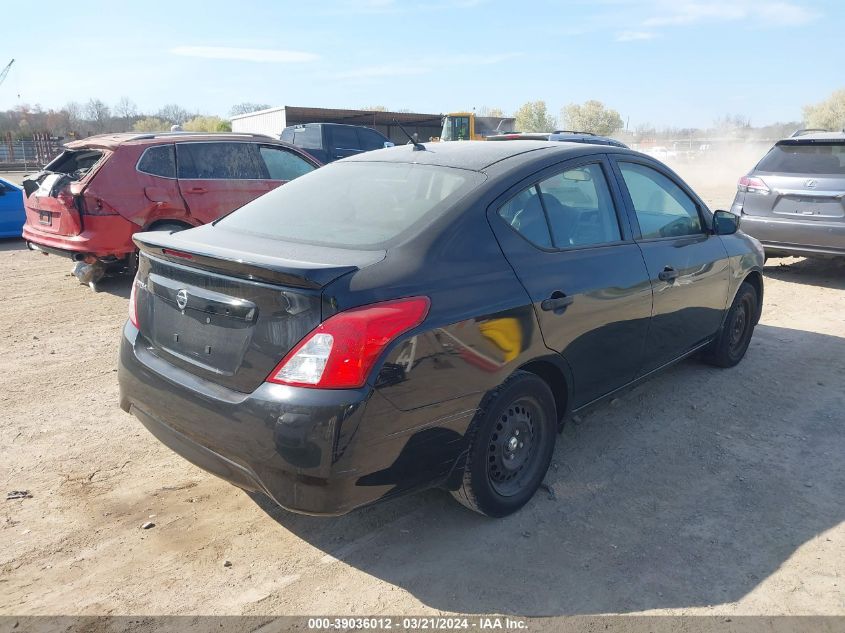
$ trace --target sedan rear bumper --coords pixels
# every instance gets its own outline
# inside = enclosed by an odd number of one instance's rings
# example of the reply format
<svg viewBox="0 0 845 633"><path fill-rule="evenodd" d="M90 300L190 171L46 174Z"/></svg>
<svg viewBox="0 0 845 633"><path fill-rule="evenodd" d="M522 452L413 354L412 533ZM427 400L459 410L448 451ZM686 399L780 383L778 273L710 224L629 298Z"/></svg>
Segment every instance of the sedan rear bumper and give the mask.
<svg viewBox="0 0 845 633"><path fill-rule="evenodd" d="M425 411L402 412L369 386L356 390L318 390L265 383L249 394L234 391L205 380L167 362L150 350L136 328L127 322L121 344L119 368L120 407L134 415L160 441L192 463L244 489L264 492L285 509L307 514L336 515L396 494L441 483L449 476L463 449L463 436L439 427L437 418L419 428L418 421ZM381 431L387 426L413 429L412 433ZM466 426L469 420L450 415L448 421Z"/></svg>
<svg viewBox="0 0 845 633"><path fill-rule="evenodd" d="M834 222L761 217L743 214L741 224L742 231L758 239L767 251L781 252L794 255L811 257L820 256L845 256L845 222Z"/></svg>

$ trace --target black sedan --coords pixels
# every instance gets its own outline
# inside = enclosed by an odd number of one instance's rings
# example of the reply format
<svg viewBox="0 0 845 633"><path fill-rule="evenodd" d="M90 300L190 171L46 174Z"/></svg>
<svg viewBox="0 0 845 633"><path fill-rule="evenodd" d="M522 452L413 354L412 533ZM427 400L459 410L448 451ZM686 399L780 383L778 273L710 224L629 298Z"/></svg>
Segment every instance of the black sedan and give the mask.
<svg viewBox="0 0 845 633"><path fill-rule="evenodd" d="M264 492L286 509L313 514L337 514L411 490L442 485L469 508L490 516L505 516L527 503L543 480L561 423L571 414L694 353L720 368L733 366L743 358L762 308L761 245L737 230L738 217L723 211L712 212L680 178L658 161L621 147L517 140L508 143L472 142L400 146L346 159L317 170L259 198L215 223L173 234L158 232L135 235L141 255L120 353L121 408L134 414L156 437L189 460L243 488Z"/></svg>

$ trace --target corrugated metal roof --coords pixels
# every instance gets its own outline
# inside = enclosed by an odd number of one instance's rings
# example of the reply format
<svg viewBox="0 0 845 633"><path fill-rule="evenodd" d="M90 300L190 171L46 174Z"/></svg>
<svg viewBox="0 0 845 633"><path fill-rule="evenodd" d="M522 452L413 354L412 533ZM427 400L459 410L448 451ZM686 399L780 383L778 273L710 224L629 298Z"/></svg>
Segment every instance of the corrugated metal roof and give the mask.
<svg viewBox="0 0 845 633"><path fill-rule="evenodd" d="M281 106L232 117L231 120L247 118L284 110L288 125L321 122L330 122L373 126L393 124L394 119L401 123L441 126L442 114L358 110L293 106Z"/></svg>

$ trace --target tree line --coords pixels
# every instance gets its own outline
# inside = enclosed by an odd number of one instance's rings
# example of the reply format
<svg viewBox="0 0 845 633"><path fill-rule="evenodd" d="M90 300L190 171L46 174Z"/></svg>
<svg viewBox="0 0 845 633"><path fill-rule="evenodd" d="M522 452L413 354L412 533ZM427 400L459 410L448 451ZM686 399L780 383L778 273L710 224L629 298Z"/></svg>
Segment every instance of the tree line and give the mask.
<svg viewBox="0 0 845 633"><path fill-rule="evenodd" d="M596 100L589 100L581 104L572 103L561 108L557 117L550 113L545 102L541 100L525 102L514 114L516 132L546 132L558 129L568 129L603 135L631 136L643 138L666 137L679 138L709 132L747 137L756 136L770 138L787 135L799 126L836 130L845 129L845 88L834 92L825 100L804 106L802 120L753 128L750 117L742 115L727 115L716 120L711 128L704 130L698 128L658 127L642 122L628 130L619 112ZM45 132L61 138L82 138L95 134L119 132L153 132L168 131L175 125L186 131L222 132L232 130L230 121L215 115L205 115L185 108L177 104L167 104L153 112L142 112L129 97L122 97L112 106L95 97L84 103L70 102L60 109L44 109L39 105L22 104L0 114L0 133L4 137L9 133L15 138L30 138L35 132ZM269 104L243 102L232 106L228 115L234 116L269 108ZM502 108L483 106L476 111L479 116L505 117ZM368 106L366 110L385 110L385 106Z"/></svg>
<svg viewBox="0 0 845 633"><path fill-rule="evenodd" d="M191 111L177 104L167 104L153 112L141 112L135 103L127 97L122 97L111 106L96 97L85 103L71 102L58 109L44 109L39 105L21 104L12 109L0 113L0 133L4 138L9 132L14 139L31 137L33 133L46 132L53 136L64 138L83 138L95 134L125 132L157 132L168 131L175 125L186 131L209 132L231 131L231 122L216 115L206 115ZM230 116L268 108L268 104L240 103L231 107Z"/></svg>

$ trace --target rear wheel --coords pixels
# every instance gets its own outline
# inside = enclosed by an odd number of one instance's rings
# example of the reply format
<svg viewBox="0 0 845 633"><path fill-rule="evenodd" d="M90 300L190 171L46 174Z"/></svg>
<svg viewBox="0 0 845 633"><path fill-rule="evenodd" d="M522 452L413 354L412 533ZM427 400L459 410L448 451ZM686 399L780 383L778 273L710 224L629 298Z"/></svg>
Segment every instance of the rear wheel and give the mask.
<svg viewBox="0 0 845 633"><path fill-rule="evenodd" d="M470 427L469 449L461 487L452 493L455 498L468 508L491 517L501 517L513 513L529 501L540 485L547 471L552 456L556 434L556 410L553 396L547 384L535 374L519 371L487 395Z"/></svg>
<svg viewBox="0 0 845 633"><path fill-rule="evenodd" d="M739 363L744 356L750 342L759 308L759 300L755 288L747 282L742 282L722 327L716 339L704 354L704 360L713 365L721 367L732 367Z"/></svg>

